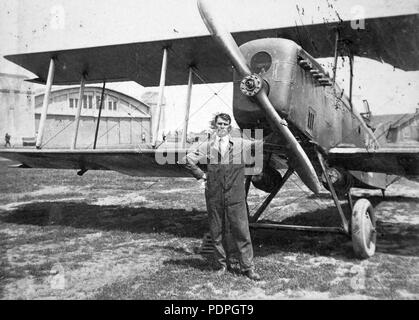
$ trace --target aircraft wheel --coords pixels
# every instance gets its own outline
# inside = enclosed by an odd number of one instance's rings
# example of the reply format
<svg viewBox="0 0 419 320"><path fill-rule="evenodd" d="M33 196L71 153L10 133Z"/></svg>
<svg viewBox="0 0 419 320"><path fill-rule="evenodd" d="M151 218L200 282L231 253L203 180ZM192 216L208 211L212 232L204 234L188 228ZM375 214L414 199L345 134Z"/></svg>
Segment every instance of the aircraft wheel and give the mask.
<svg viewBox="0 0 419 320"><path fill-rule="evenodd" d="M359 199L355 204L352 212L351 223L351 227L352 241L354 252L357 257L362 259L366 259L374 255L376 246L376 221L373 208L370 202L366 199Z"/></svg>

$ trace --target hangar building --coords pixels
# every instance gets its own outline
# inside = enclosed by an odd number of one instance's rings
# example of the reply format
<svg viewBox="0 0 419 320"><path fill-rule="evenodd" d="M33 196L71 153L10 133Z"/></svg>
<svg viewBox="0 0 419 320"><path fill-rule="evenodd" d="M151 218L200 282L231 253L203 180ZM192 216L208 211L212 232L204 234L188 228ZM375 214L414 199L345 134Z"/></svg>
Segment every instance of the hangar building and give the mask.
<svg viewBox="0 0 419 320"><path fill-rule="evenodd" d="M98 133L97 148L129 148L134 147L143 142L150 142L151 117L149 105L122 93L109 89L105 89L104 99ZM79 96L79 87L51 91L50 101L43 140L43 148L70 148L75 130L75 117ZM86 149L93 148L96 127L99 111L102 87L85 87L76 148ZM35 128L38 128L40 119L44 94L35 96Z"/></svg>

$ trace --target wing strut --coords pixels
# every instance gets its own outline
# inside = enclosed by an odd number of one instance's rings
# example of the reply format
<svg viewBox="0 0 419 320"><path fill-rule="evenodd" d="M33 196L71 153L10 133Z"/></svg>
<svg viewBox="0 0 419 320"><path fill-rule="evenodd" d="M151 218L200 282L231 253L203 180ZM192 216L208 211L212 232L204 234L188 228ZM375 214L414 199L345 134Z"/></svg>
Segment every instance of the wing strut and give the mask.
<svg viewBox="0 0 419 320"><path fill-rule="evenodd" d="M353 54L350 50L349 55L350 73L349 91L349 100L351 108L352 111L353 109L352 99L353 87L353 80L354 58Z"/></svg>
<svg viewBox="0 0 419 320"><path fill-rule="evenodd" d="M71 147L71 151L76 149L77 140L79 125L80 117L83 101L84 94L85 80L85 75L83 72L80 83L79 96L77 108L75 118L75 129Z"/></svg>
<svg viewBox="0 0 419 320"><path fill-rule="evenodd" d="M101 113L103 108L104 94L105 89L106 81L104 81L103 84L100 101L98 117L95 133L95 135L93 149L96 149L97 140L99 128L100 121L101 117Z"/></svg>
<svg viewBox="0 0 419 320"><path fill-rule="evenodd" d="M164 48L163 51L163 55L161 72L159 90L158 100L157 105L157 109L155 114L156 116L156 122L154 123L153 140L153 146L155 147L157 143L158 139L159 130L161 129L160 127L160 123L162 118L161 114L162 104L164 95L165 81L166 83L167 62L168 48Z"/></svg>
<svg viewBox="0 0 419 320"><path fill-rule="evenodd" d="M187 136L188 125L189 121L189 117L191 102L191 97L193 82L193 71L192 67L189 67L189 73L188 84L186 100L185 116L182 137L182 148L186 148Z"/></svg>
<svg viewBox="0 0 419 320"><path fill-rule="evenodd" d="M39 149L41 148L43 136L45 128L46 119L49 103L49 98L53 81L54 77L55 69L55 63L54 58L51 58L49 66L49 68L46 86L45 93L43 101L43 105L41 113L40 124L39 122L38 132L36 140L36 148Z"/></svg>
<svg viewBox="0 0 419 320"><path fill-rule="evenodd" d="M339 31L337 28L335 31L335 41L334 56L333 73L333 84L334 86L336 81L337 67L338 54L339 38Z"/></svg>

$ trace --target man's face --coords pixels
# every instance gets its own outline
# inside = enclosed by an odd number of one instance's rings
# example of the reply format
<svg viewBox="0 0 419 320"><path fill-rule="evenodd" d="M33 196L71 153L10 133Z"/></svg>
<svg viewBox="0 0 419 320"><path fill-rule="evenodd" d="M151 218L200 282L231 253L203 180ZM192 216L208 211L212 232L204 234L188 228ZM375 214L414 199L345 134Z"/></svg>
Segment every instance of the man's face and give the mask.
<svg viewBox="0 0 419 320"><path fill-rule="evenodd" d="M231 129L230 123L226 120L222 119L223 118L218 117L215 124L216 126L216 132L219 137L223 137L227 135L228 135Z"/></svg>

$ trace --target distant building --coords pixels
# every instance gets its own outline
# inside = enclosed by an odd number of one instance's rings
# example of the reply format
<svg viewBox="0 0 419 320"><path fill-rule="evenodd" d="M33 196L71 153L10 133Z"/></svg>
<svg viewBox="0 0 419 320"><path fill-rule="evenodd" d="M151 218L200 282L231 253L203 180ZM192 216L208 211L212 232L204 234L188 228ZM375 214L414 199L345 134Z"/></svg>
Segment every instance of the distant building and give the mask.
<svg viewBox="0 0 419 320"><path fill-rule="evenodd" d="M417 109L416 113L404 114L376 115L371 116L371 120L370 125L375 128L377 133L383 137L379 138L385 137L385 143L410 144L414 144L419 143L419 109Z"/></svg>
<svg viewBox="0 0 419 320"><path fill-rule="evenodd" d="M110 89L105 89L104 99L98 133L97 148L129 148L134 147L143 142L144 138L146 143L150 143L150 106L132 97ZM74 87L51 92L50 101L43 139L43 147L48 148L69 148L73 138L75 127L74 121L79 97L79 87ZM102 87L85 87L76 148L92 148L94 141L96 127L99 111ZM38 129L43 102L44 94L35 96L35 127Z"/></svg>
<svg viewBox="0 0 419 320"><path fill-rule="evenodd" d="M0 135L1 139L0 143L0 147L4 146L5 142L4 137L7 132L11 137L10 140L12 147L22 147L25 143L30 141L34 144L35 131L34 114L34 104L32 84L23 80L27 77L19 75L0 73Z"/></svg>
<svg viewBox="0 0 419 320"><path fill-rule="evenodd" d="M158 121L157 117L158 117L157 109L159 94L159 92L153 91L146 91L141 95L141 100L149 106L150 106L151 123L152 133L156 132L156 128ZM161 140L163 132L166 133L166 110L167 106L166 103L166 99L163 94L161 109L160 120L159 131L157 140Z"/></svg>

